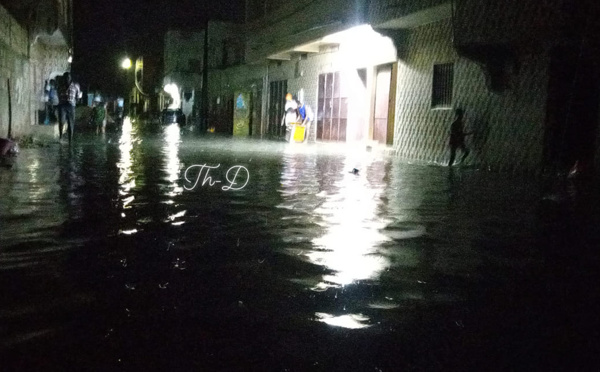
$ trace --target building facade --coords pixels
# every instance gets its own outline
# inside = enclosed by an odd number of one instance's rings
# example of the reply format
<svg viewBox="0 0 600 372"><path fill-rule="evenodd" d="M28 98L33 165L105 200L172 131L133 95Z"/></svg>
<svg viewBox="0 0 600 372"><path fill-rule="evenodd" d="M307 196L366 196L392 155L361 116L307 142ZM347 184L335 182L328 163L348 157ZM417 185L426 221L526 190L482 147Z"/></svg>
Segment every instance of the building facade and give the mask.
<svg viewBox="0 0 600 372"><path fill-rule="evenodd" d="M0 136L20 137L31 133L34 125L38 125L43 115L45 82L70 70L70 58L72 54L72 0L45 1L4 0L0 8Z"/></svg>
<svg viewBox="0 0 600 372"><path fill-rule="evenodd" d="M166 33L164 45L164 70L163 87L172 84L177 87L179 98L176 105L183 110L187 117L196 117L199 113L199 104L201 95L202 83L202 76L204 53L204 32L187 32L172 30Z"/></svg>
<svg viewBox="0 0 600 372"><path fill-rule="evenodd" d="M280 125L285 94L290 92L313 108L317 116L309 137L311 141L354 143L358 146L376 143L390 146L397 155L408 161L446 165L449 157L448 136L455 109L464 109L466 130L473 133L466 141L471 153L467 163L497 170L540 170L546 168L566 169L577 161L592 163L598 148L598 124L600 95L597 26L594 20L598 10L592 1L571 2L560 0L489 1L483 6L474 0L401 0L341 1L301 0L287 4L270 0L248 0L246 25L231 27L225 24L209 33L211 61L207 86L211 120L224 132L230 131L234 98L238 92L247 92L251 97L252 126L249 135L263 137L280 137L284 130ZM233 63L226 62L230 46L242 48L244 54Z"/></svg>

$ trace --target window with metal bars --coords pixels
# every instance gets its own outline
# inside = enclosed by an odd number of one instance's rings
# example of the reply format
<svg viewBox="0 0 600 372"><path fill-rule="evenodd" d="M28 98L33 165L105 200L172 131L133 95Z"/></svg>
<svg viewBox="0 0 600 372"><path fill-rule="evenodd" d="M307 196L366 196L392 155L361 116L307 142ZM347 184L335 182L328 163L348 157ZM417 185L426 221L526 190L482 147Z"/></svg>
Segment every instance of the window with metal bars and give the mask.
<svg viewBox="0 0 600 372"><path fill-rule="evenodd" d="M453 79L453 71L454 63L445 63L443 64L435 64L433 70L432 104L432 109L441 108L452 108Z"/></svg>

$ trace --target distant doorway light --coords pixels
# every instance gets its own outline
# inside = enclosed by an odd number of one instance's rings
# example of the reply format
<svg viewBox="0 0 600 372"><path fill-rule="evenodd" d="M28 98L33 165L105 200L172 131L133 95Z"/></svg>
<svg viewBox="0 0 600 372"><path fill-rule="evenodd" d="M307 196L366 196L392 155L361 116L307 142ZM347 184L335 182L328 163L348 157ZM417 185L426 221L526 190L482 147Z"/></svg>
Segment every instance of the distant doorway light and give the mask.
<svg viewBox="0 0 600 372"><path fill-rule="evenodd" d="M171 104L169 105L169 109L178 109L181 105L181 98L178 86L174 83L170 83L170 84L165 85L164 90L167 93L171 96L172 100Z"/></svg>

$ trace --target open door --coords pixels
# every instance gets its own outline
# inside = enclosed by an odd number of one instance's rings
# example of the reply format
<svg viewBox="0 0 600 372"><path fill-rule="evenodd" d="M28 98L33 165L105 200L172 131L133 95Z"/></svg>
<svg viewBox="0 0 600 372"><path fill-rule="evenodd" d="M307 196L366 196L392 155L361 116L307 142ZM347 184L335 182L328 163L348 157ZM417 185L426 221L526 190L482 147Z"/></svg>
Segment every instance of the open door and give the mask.
<svg viewBox="0 0 600 372"><path fill-rule="evenodd" d="M392 81L392 65L385 65L377 67L376 76L375 99L375 104L373 126L373 140L377 141L381 144L388 144L388 122L390 118L390 104ZM391 119L393 120L393 114Z"/></svg>

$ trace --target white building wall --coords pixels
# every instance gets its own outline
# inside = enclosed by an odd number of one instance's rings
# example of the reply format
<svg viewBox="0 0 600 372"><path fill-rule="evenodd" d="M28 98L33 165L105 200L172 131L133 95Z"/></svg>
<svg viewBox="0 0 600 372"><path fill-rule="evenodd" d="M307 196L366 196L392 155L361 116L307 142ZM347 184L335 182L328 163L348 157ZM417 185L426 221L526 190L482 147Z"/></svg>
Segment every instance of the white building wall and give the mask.
<svg viewBox="0 0 600 372"><path fill-rule="evenodd" d="M343 91L348 92L348 117L347 142L364 141L370 138L369 131L371 110L370 93L373 83L375 66L394 63L396 59L396 51L391 39L377 34L368 28L360 27L354 29L358 32L349 31L346 35L334 38L342 41L337 51L308 54L305 61L298 57L291 61L285 61L269 69L269 81L288 80L288 92L297 95L303 90L304 102L312 108L315 114L315 120L318 115L318 86L320 74L340 72L342 76ZM367 88L363 87L357 69L367 69ZM317 126L313 124L309 139L315 140Z"/></svg>

